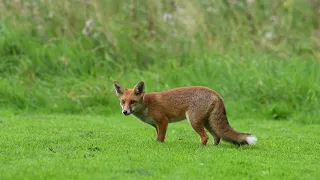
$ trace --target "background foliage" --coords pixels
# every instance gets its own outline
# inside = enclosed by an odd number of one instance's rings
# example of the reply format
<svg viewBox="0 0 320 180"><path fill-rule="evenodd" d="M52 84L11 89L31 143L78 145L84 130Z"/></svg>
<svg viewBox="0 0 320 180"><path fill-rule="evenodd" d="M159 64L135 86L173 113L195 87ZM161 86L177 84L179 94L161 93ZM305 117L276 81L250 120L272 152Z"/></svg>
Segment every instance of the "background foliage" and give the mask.
<svg viewBox="0 0 320 180"><path fill-rule="evenodd" d="M126 86L131 87L142 78L146 83L147 91L159 91L179 86L194 85L203 85L212 88L223 96L230 116L239 118L248 117L287 119L305 123L320 123L319 117L320 79L319 65L320 49L320 2L315 0L271 0L267 1L257 0L226 0L222 1L212 0L163 0L159 1L143 0L107 0L103 1L89 0L56 1L52 0L0 0L0 106L2 115L14 113L81 113L104 114L119 113L119 106L112 87L112 80L118 80Z"/></svg>

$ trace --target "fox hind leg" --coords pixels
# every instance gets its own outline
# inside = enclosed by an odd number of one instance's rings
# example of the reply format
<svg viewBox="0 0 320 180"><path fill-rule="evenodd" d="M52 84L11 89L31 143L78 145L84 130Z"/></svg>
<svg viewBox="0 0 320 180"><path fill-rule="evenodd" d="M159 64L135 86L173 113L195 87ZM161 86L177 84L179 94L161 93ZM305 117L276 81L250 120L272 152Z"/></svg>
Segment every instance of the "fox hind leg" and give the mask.
<svg viewBox="0 0 320 180"><path fill-rule="evenodd" d="M214 145L219 145L220 141L220 137L216 136L214 136Z"/></svg>
<svg viewBox="0 0 320 180"><path fill-rule="evenodd" d="M209 133L213 136L214 140L214 145L218 145L220 142L220 138L214 131L210 126L208 122L206 125L205 123L205 128L206 128L208 132L209 130Z"/></svg>
<svg viewBox="0 0 320 180"><path fill-rule="evenodd" d="M188 121L194 130L199 134L200 138L200 142L202 145L206 145L208 140L208 136L205 131L204 128L204 124L201 118L200 119L197 115L190 113L189 114L187 111L186 116L188 120Z"/></svg>

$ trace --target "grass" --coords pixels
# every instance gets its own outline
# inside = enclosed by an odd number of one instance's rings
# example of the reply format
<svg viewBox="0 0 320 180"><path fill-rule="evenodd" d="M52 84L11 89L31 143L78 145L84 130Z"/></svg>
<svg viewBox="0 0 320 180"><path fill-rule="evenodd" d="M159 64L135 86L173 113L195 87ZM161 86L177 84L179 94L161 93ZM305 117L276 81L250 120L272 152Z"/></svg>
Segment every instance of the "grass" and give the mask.
<svg viewBox="0 0 320 180"><path fill-rule="evenodd" d="M228 0L219 2L211 0L201 1L185 1L179 0L157 1L134 0L128 1L59 1L19 0L12 1L0 0L0 179L180 179L193 179L201 177L209 179L314 179L319 176L319 140L318 131L320 123L320 62L320 38L319 1L240 1ZM159 91L180 86L199 85L207 86L217 91L224 98L231 123L237 130L254 132L259 138L258 145L238 148L226 143L216 147L211 144L205 147L199 146L199 138L186 122L170 125L166 143L160 144L154 141L155 135L153 129L132 119L118 115L119 105L112 86L112 80L117 80L127 87L131 87L140 80L146 81L146 91Z"/></svg>
<svg viewBox="0 0 320 180"><path fill-rule="evenodd" d="M18 115L12 116L8 114L0 120L0 179L194 179L198 178L205 179L315 179L319 176L320 161L319 157L320 139L318 135L319 125L304 125L288 121L276 121L272 120L262 121L251 119L231 119L230 123L236 130L254 133L258 138L258 144L251 146L243 146L239 148L223 141L219 146L213 146L212 140L204 147L199 145L199 137L185 121L169 125L166 142L162 144L155 142L155 133L153 128L131 117L117 116L41 115Z"/></svg>
<svg viewBox="0 0 320 180"><path fill-rule="evenodd" d="M272 119L283 119L294 118L298 121L302 120L306 123L320 123L319 119L315 118L319 115L320 89L319 83L313 83L320 81L320 64L315 57L293 55L285 59L265 53L250 53L243 55L233 51L228 54L219 53L205 54L197 57L181 59L170 58L148 64L146 68L139 67L136 63L117 62L101 60L91 53L86 51L75 51L80 46L87 43L81 41L77 42L69 41L55 44L53 49L42 44L29 36L24 36L25 40L19 39L22 35L14 31L8 31L0 46L4 49L9 48L10 53L15 50L8 47L8 43L21 45L17 49L29 49L20 55L4 53L4 61L0 61L0 109L11 109L17 112L54 113L70 113L77 114L81 113L100 114L112 113L117 104L112 85L112 80L118 80L126 86L131 87L140 80L145 80L147 91L159 91L179 86L200 85L207 86L219 92L226 100L231 109L237 110L234 114L245 118L251 117L251 113L257 114L259 118ZM60 58L63 54L68 54L66 58L68 63L64 65ZM301 113L304 117L300 118ZM9 37L13 38L11 42Z"/></svg>

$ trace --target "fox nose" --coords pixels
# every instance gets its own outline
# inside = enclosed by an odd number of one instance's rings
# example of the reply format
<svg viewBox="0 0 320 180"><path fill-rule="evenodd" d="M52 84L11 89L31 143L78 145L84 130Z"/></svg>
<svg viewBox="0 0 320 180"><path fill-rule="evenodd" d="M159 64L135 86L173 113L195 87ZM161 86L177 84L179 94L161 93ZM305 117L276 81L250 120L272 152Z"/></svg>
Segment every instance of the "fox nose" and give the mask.
<svg viewBox="0 0 320 180"><path fill-rule="evenodd" d="M129 115L129 111L128 110L124 110L121 112L125 115Z"/></svg>

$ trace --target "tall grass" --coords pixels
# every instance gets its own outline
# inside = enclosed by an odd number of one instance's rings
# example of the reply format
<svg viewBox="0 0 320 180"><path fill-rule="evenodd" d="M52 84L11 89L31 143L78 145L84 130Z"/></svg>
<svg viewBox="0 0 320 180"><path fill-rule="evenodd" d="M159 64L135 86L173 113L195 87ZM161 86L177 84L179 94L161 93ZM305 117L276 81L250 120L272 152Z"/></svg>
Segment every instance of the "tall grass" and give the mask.
<svg viewBox="0 0 320 180"><path fill-rule="evenodd" d="M118 1L77 0L71 1L19 1L0 0L0 108L16 112L33 112L91 113L108 114L119 108L112 87L112 80L118 80L127 86L133 86L139 79L146 80L147 91L158 91L179 86L194 85L206 85L218 91L225 99L228 111L231 117L253 117L283 119L293 119L297 121L309 123L319 123L318 115L320 92L319 52L320 16L317 10L320 6L316 1L278 1L274 0L266 1L249 0L245 1L215 1L211 0L195 1L169 0L160 1L142 0Z"/></svg>
<svg viewBox="0 0 320 180"><path fill-rule="evenodd" d="M288 56L293 52L300 54L310 53L319 55L319 48L320 14L318 10L320 5L317 1L311 0L296 1L290 0L279 1L275 0L266 1L250 0L243 1L237 0L227 0L223 1L205 0L198 1L168 0L159 1L143 0L116 1L112 0L78 0L58 2L51 0L46 1L40 0L26 1L19 0L11 1L1 0L0 13L2 21L10 21L14 29L21 29L27 35L36 37L44 43L54 43L62 39L77 40L83 35L90 37L97 53L113 60L122 61L130 60L141 64L157 61L159 57L171 56L184 57L190 54L197 54L215 49L224 52L236 49L241 52L245 53L259 49L268 50L284 57ZM91 48L82 43L83 48Z"/></svg>

